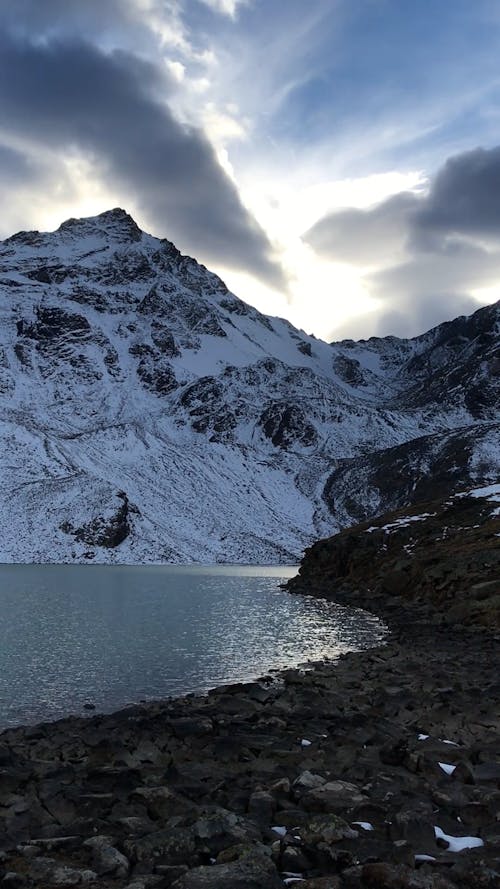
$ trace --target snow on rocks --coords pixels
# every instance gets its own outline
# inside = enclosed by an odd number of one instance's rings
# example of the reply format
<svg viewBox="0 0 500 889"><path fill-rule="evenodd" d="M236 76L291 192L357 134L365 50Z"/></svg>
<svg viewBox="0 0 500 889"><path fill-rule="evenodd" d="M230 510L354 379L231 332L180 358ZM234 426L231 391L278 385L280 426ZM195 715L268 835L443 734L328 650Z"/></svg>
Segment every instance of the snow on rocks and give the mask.
<svg viewBox="0 0 500 889"><path fill-rule="evenodd" d="M441 840L448 844L447 849L451 852L460 852L465 850L484 846L484 842L480 837L466 836L461 836L457 837L446 834L439 826L435 826L434 828L436 839Z"/></svg>
<svg viewBox="0 0 500 889"><path fill-rule="evenodd" d="M423 513L420 515L414 515L403 517L391 523L381 526L372 526L366 529L366 533L372 533L375 531L381 531L390 532L400 528L405 527L415 522L425 521L428 518L435 516L437 513Z"/></svg>
<svg viewBox="0 0 500 889"><path fill-rule="evenodd" d="M452 775L456 768L456 766L457 765L440 762L438 762L439 767L448 775Z"/></svg>

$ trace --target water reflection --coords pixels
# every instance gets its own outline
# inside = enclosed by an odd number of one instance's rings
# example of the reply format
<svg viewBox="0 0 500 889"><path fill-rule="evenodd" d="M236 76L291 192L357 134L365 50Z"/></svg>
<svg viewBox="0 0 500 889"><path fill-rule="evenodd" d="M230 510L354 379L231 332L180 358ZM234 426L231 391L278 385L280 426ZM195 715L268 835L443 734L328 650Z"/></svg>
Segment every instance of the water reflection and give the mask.
<svg viewBox="0 0 500 889"><path fill-rule="evenodd" d="M313 598L292 596L280 590L278 584L294 574L296 569L278 568L151 566L1 566L0 575L0 727L81 712L82 703L93 701L99 710L111 710L134 701L209 689L215 685L255 677L268 671L375 645L384 636L383 624L366 612L343 608Z"/></svg>

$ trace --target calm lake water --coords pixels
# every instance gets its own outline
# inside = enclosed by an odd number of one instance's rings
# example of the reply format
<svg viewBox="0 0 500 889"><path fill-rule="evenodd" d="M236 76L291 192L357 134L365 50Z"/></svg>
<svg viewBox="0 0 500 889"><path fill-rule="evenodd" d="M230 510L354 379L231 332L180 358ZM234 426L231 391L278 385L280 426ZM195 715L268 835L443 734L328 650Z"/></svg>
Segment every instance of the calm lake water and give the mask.
<svg viewBox="0 0 500 889"><path fill-rule="evenodd" d="M279 584L297 572L294 568L151 566L15 566L0 566L0 727L57 718L73 713L81 714L83 703L94 703L98 711L109 711L134 702L207 689L220 684L257 677L273 669L295 666L310 659L334 658L343 652L371 647L382 640L385 626L375 617L357 609L348 609L308 597L292 596L279 589Z"/></svg>

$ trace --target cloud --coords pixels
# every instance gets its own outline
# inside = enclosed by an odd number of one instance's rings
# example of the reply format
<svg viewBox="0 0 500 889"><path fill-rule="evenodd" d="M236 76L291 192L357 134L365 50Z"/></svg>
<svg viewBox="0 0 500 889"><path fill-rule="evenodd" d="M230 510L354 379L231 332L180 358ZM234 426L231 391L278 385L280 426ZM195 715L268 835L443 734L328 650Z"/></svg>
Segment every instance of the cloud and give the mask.
<svg viewBox="0 0 500 889"><path fill-rule="evenodd" d="M22 152L7 145L0 144L0 181L3 185L7 184L12 186L19 183L24 183L38 178L41 172L40 166Z"/></svg>
<svg viewBox="0 0 500 889"><path fill-rule="evenodd" d="M249 0L200 0L206 5L216 12L234 18L236 14L238 7L248 4Z"/></svg>
<svg viewBox="0 0 500 889"><path fill-rule="evenodd" d="M430 246L435 246L454 235L476 238L498 239L500 232L500 146L489 150L478 148L448 159L434 180L430 193L422 205L417 215L414 236L422 238L422 247L425 248L431 237Z"/></svg>
<svg viewBox="0 0 500 889"><path fill-rule="evenodd" d="M353 322L351 335L392 334L404 336L421 332L455 315L473 311L479 306L474 292L500 284L500 148L484 149L479 148L450 158L436 174L426 193L401 192L366 210L345 209L326 215L304 234L304 240L319 254L333 261L355 264L364 275L364 282L371 296L378 301L378 309L359 325ZM345 325L341 335L347 335Z"/></svg>
<svg viewBox="0 0 500 889"><path fill-rule="evenodd" d="M284 287L283 273L274 258L268 238L242 204L235 186L220 167L212 147L202 132L193 127L184 126L176 120L165 101L175 86L165 70L128 52L118 50L106 52L85 41L59 37L36 42L20 37L8 37L5 32L0 39L0 127L35 149L52 150L56 165L58 156L67 151L80 152L93 164L95 176L123 193L123 203L132 202L156 230L177 242L179 247L226 266L246 269L273 286Z"/></svg>
<svg viewBox="0 0 500 889"><path fill-rule="evenodd" d="M377 266L393 257L404 253L408 224L418 205L418 197L410 192L402 192L369 209L347 208L328 215L316 223L304 236L306 241L323 257L332 258L339 262L351 263L362 266Z"/></svg>

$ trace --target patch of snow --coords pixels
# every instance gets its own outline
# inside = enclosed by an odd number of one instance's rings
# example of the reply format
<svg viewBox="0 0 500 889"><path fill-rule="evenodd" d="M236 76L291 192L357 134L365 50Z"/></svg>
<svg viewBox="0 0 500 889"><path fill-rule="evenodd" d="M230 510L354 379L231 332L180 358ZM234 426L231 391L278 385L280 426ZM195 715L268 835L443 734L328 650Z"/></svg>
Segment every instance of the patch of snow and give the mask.
<svg viewBox="0 0 500 889"><path fill-rule="evenodd" d="M443 830L436 825L434 828L436 839L442 839L448 843L448 851L453 852L459 852L471 848L475 848L483 846L484 842L481 838L469 836L461 837L456 837L448 835L442 831Z"/></svg>
<svg viewBox="0 0 500 889"><path fill-rule="evenodd" d="M312 742L310 740L306 739L302 739L301 742L300 741L302 747L306 747L311 746Z"/></svg>
<svg viewBox="0 0 500 889"><path fill-rule="evenodd" d="M366 831L373 831L374 829L373 825L369 822L361 821L355 821L351 823L360 827Z"/></svg>
<svg viewBox="0 0 500 889"><path fill-rule="evenodd" d="M444 763L442 762L438 762L438 764L443 771L448 775L452 775L456 768L456 765Z"/></svg>
<svg viewBox="0 0 500 889"><path fill-rule="evenodd" d="M287 828L285 826L281 826L277 825L279 826L274 826L270 829L280 836L283 837L285 836L287 832Z"/></svg>
<svg viewBox="0 0 500 889"><path fill-rule="evenodd" d="M463 496L471 496L475 498L486 498L495 502L500 502L500 484L492 484L487 486L470 490L466 492Z"/></svg>
<svg viewBox="0 0 500 889"><path fill-rule="evenodd" d="M392 523L387 524L383 526L373 526L367 529L365 533L371 533L378 530L387 531L389 532L399 528L407 526L414 522L418 522L426 520L427 518L435 516L437 513L422 513L421 515L401 517Z"/></svg>

